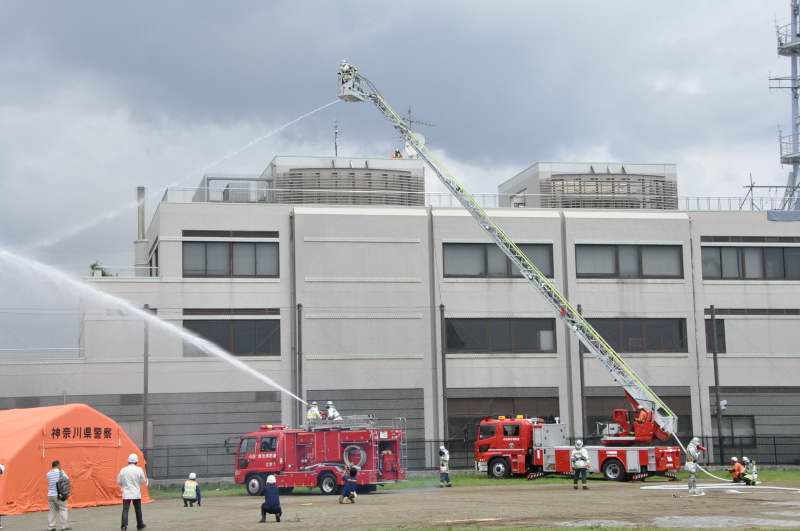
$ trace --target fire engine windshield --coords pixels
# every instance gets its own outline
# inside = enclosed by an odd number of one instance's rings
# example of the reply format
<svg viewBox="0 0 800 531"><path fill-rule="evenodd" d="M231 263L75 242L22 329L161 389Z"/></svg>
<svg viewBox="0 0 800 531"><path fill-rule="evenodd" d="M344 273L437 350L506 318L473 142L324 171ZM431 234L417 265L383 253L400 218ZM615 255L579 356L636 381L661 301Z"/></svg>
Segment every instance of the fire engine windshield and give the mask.
<svg viewBox="0 0 800 531"><path fill-rule="evenodd" d="M273 452L277 450L277 437L262 437L260 445L260 452Z"/></svg>
<svg viewBox="0 0 800 531"><path fill-rule="evenodd" d="M491 438L495 436L496 432L496 426L492 424L493 425L481 425L479 432L479 438L482 439Z"/></svg>
<svg viewBox="0 0 800 531"><path fill-rule="evenodd" d="M504 437L514 437L519 436L520 430L520 425L515 425L509 424L503 426L503 433Z"/></svg>

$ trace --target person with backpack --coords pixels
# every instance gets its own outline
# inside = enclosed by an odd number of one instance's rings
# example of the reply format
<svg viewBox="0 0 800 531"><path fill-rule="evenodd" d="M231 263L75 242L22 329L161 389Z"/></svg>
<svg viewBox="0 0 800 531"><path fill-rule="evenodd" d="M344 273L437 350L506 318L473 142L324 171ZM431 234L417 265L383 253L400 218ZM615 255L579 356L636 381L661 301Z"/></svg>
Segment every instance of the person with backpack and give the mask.
<svg viewBox="0 0 800 531"><path fill-rule="evenodd" d="M51 465L51 469L46 475L48 490L48 531L56 531L56 521L59 521L61 531L66 531L72 529L69 525L68 520L68 512L67 501L70 495L71 487L68 475L61 469L59 460L54 460Z"/></svg>

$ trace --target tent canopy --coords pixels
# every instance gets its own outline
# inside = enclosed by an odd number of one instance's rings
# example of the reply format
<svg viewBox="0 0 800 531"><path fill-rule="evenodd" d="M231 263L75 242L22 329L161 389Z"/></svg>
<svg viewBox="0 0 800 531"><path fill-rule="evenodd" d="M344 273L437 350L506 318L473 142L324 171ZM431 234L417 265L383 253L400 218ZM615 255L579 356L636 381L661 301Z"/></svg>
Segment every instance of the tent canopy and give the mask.
<svg viewBox="0 0 800 531"><path fill-rule="evenodd" d="M88 507L121 503L121 493L115 481L119 470L126 465L129 454L138 454L140 466L145 464L140 450L114 420L85 404L68 404L68 405L0 411L0 464L6 465L6 471L0 478L0 516L47 510L47 483L45 477L53 461L58 460L71 481L72 491L68 504L70 508ZM142 501L149 501L145 488Z"/></svg>

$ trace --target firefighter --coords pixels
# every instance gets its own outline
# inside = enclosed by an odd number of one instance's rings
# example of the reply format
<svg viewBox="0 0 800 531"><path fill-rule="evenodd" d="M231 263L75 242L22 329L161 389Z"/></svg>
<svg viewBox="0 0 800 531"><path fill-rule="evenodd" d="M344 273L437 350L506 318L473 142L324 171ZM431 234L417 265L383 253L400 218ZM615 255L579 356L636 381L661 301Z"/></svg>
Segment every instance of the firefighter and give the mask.
<svg viewBox="0 0 800 531"><path fill-rule="evenodd" d="M356 465L352 465L346 469L344 476L344 485L339 498L339 503L343 505L345 498L351 503L355 503L357 495L356 491L357 489L357 475L359 471L359 467Z"/></svg>
<svg viewBox="0 0 800 531"><path fill-rule="evenodd" d="M449 476L449 452L444 445L441 445L439 449L440 465L440 487L452 487L452 485Z"/></svg>
<svg viewBox="0 0 800 531"><path fill-rule="evenodd" d="M266 523L266 514L274 514L278 523L281 519L282 511L280 503L279 490L276 484L276 479L274 475L269 475L267 478L263 493L265 501L261 506L261 519L258 523Z"/></svg>
<svg viewBox="0 0 800 531"><path fill-rule="evenodd" d="M646 422L648 417L647 412L643 406L638 404L637 409L637 414L636 419L635 419L637 423L642 425Z"/></svg>
<svg viewBox="0 0 800 531"><path fill-rule="evenodd" d="M731 465L728 471L731 475L732 480L735 484L743 481L744 467L738 460L735 456L731 458Z"/></svg>
<svg viewBox="0 0 800 531"><path fill-rule="evenodd" d="M326 419L329 421L333 421L342 420L341 416L335 407L332 401L328 400L326 404L327 410L327 414Z"/></svg>
<svg viewBox="0 0 800 531"><path fill-rule="evenodd" d="M584 490L588 490L587 481L587 473L590 466L589 456L587 451L584 447L583 440L577 440L574 448L571 453L571 463L573 470L574 489L578 490L578 483L579 479L582 480Z"/></svg>
<svg viewBox="0 0 800 531"><path fill-rule="evenodd" d="M307 411L306 417L307 423L315 423L321 420L322 418L317 401L312 401Z"/></svg>
<svg viewBox="0 0 800 531"><path fill-rule="evenodd" d="M697 437L693 437L686 448L686 469L689 473L688 485L689 495L699 495L696 484L696 474L698 470L698 463L700 459L701 453L706 451L706 448L700 445L700 439Z"/></svg>
<svg viewBox="0 0 800 531"><path fill-rule="evenodd" d="M758 481L758 477L757 468L755 462L751 460L747 457L743 457L742 461L744 465L743 481L749 486L756 485Z"/></svg>

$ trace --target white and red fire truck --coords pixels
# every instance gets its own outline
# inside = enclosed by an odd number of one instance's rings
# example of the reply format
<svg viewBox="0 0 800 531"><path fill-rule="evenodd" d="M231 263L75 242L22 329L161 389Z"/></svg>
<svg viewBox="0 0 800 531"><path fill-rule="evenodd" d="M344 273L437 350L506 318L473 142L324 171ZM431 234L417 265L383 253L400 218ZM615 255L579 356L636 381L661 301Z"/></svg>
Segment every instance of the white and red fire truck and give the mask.
<svg viewBox="0 0 800 531"><path fill-rule="evenodd" d="M524 475L531 479L550 473L572 474L570 455L573 448L569 443L564 425L559 423L546 423L540 418L526 418L519 415L514 418L500 417L486 417L479 422L474 450L475 469L496 478ZM674 477L681 466L681 449L676 446L658 446L653 444L655 439L666 440L667 437L653 421L651 412L645 411L642 419L634 420L628 410L618 409L614 411L613 422L604 425L602 444L597 446L586 446L590 459L590 472L601 473L606 479L619 481L641 479L655 475Z"/></svg>
<svg viewBox="0 0 800 531"><path fill-rule="evenodd" d="M262 425L259 430L241 436L236 453L234 481L238 484L245 484L249 495L261 495L268 474L275 475L278 487L284 492L290 492L295 487L319 487L323 494L335 494L343 484L343 476L348 466L357 465L360 469L357 479L358 485L365 491L374 491L377 485L406 479L406 437L403 419L396 419L386 426L377 426L373 420L362 420L345 417L342 421L324 421L298 429L291 429L284 425L272 424Z"/></svg>

